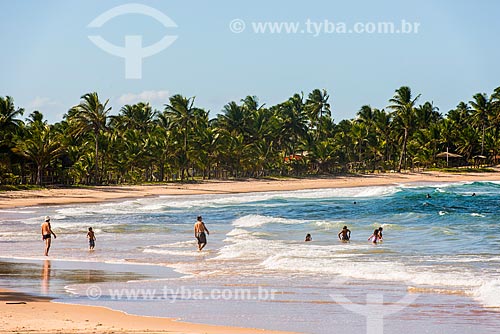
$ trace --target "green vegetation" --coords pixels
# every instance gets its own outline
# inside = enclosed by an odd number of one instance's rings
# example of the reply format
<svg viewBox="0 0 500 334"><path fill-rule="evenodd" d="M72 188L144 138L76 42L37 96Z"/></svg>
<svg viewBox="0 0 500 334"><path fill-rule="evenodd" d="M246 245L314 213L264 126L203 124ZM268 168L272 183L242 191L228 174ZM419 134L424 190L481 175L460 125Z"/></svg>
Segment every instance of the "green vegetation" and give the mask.
<svg viewBox="0 0 500 334"><path fill-rule="evenodd" d="M0 185L0 191L5 191L24 190L39 190L44 188L34 185L15 185L7 184L5 185Z"/></svg>
<svg viewBox="0 0 500 334"><path fill-rule="evenodd" d="M301 94L295 94L284 102L271 106L261 105L256 97L248 96L239 102L232 101L225 105L221 113L211 120L207 111L195 105L195 99L174 94L166 103L163 111L155 110L146 102L123 106L117 115L111 115L107 100L103 102L95 92L83 95L79 104L71 108L59 123L49 124L38 111L32 112L23 122L20 118L25 110L16 107L11 96L0 97L0 185L93 184L111 184L157 182L199 179L310 175L383 171L398 171L416 168L442 168L456 165L475 167L498 163L500 143L500 86L491 95L475 94L470 102L461 102L444 117L431 102L419 103L421 96L413 94L409 87L400 87L388 103L387 110L362 105L355 119L334 122L328 94L325 90L314 89L306 98ZM442 158L444 152L454 153L455 157Z"/></svg>

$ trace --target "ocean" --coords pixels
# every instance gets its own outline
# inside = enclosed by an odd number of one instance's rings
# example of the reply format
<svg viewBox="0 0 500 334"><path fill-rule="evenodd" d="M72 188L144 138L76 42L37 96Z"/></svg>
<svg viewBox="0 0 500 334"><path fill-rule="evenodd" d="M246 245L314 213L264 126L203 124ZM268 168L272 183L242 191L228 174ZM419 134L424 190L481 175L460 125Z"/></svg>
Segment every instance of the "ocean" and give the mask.
<svg viewBox="0 0 500 334"><path fill-rule="evenodd" d="M425 183L382 186L236 194L229 192L225 194L181 196L164 196L100 203L18 208L0 211L0 286L53 297L62 302L104 306L134 314L169 317L195 322L317 333L496 333L500 323L500 182L463 182L459 183ZM48 214L58 239L53 239L49 259L44 258L39 225ZM192 225L201 214L210 233L206 248L198 253ZM374 244L366 240L378 226L384 229L383 243ZM92 226L96 235L96 249L88 251L87 228ZM340 242L336 234L346 225L352 232L349 243ZM307 233L311 233L313 241L303 242Z"/></svg>

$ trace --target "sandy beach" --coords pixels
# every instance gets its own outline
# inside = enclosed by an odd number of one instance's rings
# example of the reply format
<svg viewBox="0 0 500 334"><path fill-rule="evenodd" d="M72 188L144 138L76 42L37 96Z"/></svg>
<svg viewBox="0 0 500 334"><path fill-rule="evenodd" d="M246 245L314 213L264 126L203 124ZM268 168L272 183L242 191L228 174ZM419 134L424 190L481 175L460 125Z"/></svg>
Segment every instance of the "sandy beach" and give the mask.
<svg viewBox="0 0 500 334"><path fill-rule="evenodd" d="M400 174L394 173L371 174L356 176L346 176L300 179L253 179L241 181L223 181L219 180L180 184L176 183L157 185L119 186L100 186L89 188L61 188L38 190L0 192L0 208L8 208L41 205L56 205L76 203L88 203L129 198L138 198L150 196L169 195L215 194L275 191L291 191L295 190L371 186L426 182L451 182L474 181L500 181L500 173L496 172L486 173L467 173L455 174L435 172L423 172L421 173L404 173Z"/></svg>
<svg viewBox="0 0 500 334"><path fill-rule="evenodd" d="M0 320L0 333L12 332L19 333L54 333L58 332L65 333L208 333L221 334L282 333L286 332L270 331L248 328L243 328L209 325L194 324L176 321L175 319L147 317L136 316L100 307L64 304L51 302L49 298L36 297L13 291L0 289L0 312L2 316Z"/></svg>

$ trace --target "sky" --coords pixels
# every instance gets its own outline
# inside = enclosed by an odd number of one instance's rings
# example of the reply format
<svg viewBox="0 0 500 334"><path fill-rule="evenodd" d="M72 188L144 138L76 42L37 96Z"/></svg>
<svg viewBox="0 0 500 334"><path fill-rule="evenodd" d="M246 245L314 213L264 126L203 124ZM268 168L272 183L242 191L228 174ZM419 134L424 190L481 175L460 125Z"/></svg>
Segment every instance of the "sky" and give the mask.
<svg viewBox="0 0 500 334"><path fill-rule="evenodd" d="M210 116L215 117L229 101L239 101L247 95L256 95L262 104L271 105L285 101L294 94L303 92L305 97L315 88L328 90L334 122L355 117L361 106L367 104L377 108L385 108L396 89L402 86L410 86L414 94L422 94L418 102L432 101L444 115L461 101L470 101L475 93L490 93L500 85L500 19L500 1L491 0L359 1L335 1L319 0L297 1L265 0L237 1L153 0L149 1L83 0L0 0L0 96L13 96L16 106L24 108L26 118L33 110L40 110L51 123L60 121L67 110L79 103L81 95L96 91L103 102L108 99L114 115L125 104L147 101L161 111L169 96L177 94L196 98L195 105L210 111ZM123 48L119 55L113 55L92 41L88 36L99 36L109 44ZM390 22L399 33L367 32L382 22ZM171 44L144 58L145 53L166 37L172 39ZM268 23L281 27L283 31L271 33ZM138 38L130 36L140 36L140 44L133 50L131 41ZM125 54L134 72L127 72ZM104 18L97 24L91 24L98 17ZM293 32L290 24L298 24Z"/></svg>

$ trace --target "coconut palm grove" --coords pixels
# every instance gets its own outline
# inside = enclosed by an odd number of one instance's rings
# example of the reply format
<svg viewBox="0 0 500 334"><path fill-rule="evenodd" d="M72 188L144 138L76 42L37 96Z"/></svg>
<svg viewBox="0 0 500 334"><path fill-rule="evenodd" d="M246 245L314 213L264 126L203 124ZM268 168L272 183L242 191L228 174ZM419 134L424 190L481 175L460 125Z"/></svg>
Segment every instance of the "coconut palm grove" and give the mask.
<svg viewBox="0 0 500 334"><path fill-rule="evenodd" d="M273 176L295 176L402 171L418 168L444 167L448 165L472 167L498 163L500 144L500 86L490 94L479 93L457 104L456 108L444 114L436 106L404 85L396 90L385 106L373 107L369 105L361 106L355 119L335 121L334 104L326 90L315 89L308 94L298 93L281 103L271 106L261 103L255 95L227 103L219 114L210 120L209 112L196 104L195 97L173 95L166 102L163 110L155 110L146 102L122 106L118 113L113 115L106 99L93 92L85 94L69 109L60 122L49 124L38 110L27 114L10 96L0 97L0 185L36 185L111 184L180 181L199 179L254 178Z"/></svg>

